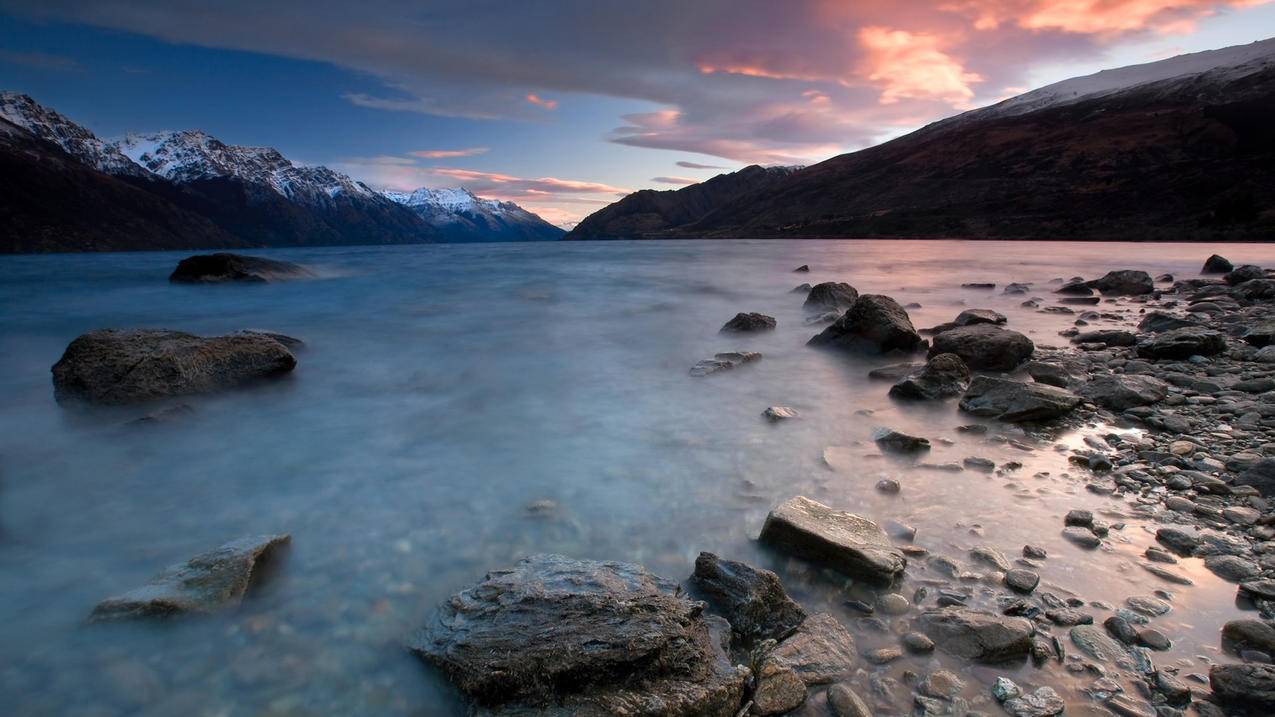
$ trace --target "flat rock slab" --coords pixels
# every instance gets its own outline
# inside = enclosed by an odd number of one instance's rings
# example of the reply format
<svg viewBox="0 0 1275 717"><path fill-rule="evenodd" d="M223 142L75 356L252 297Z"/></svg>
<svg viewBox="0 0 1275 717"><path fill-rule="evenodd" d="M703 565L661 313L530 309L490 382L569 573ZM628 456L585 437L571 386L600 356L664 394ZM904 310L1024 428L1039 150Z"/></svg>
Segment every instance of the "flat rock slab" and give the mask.
<svg viewBox="0 0 1275 717"><path fill-rule="evenodd" d="M144 585L122 595L104 600L96 606L90 616L90 621L106 621L148 617L166 617L187 614L208 614L237 605L254 582L259 564L270 557L271 553L291 539L285 534L247 537L227 543L216 549L196 556L185 562L168 567Z"/></svg>
<svg viewBox="0 0 1275 717"><path fill-rule="evenodd" d="M1052 420L1068 414L1080 404L1080 397L1064 389L1039 383L1026 383L985 376L976 376L959 404L961 409L974 415L995 418L1009 422L1035 422Z"/></svg>
<svg viewBox="0 0 1275 717"><path fill-rule="evenodd" d="M946 608L924 611L919 618L920 629L941 649L956 656L991 664L1018 660L1027 656L1031 649L1032 623L1026 619L1002 616L963 608Z"/></svg>
<svg viewBox="0 0 1275 717"><path fill-rule="evenodd" d="M791 670L807 685L832 683L849 675L853 670L856 658L856 650L853 638L841 623L829 614L821 613L809 617L794 634L781 642L770 652L765 661Z"/></svg>
<svg viewBox="0 0 1275 717"><path fill-rule="evenodd" d="M443 670L462 691L492 714L547 715L586 714L590 715L732 717L742 703L748 671L732 667L721 644L729 625L722 619L703 615L704 604L681 595L677 585L635 564L578 560L558 555L536 555L510 568L489 573L483 581L443 602L408 643L412 651Z"/></svg>
<svg viewBox="0 0 1275 717"><path fill-rule="evenodd" d="M692 587L705 597L731 624L734 631L748 640L773 638L780 639L795 631L806 618L806 612L787 595L777 575L771 571L752 567L745 563L723 559L712 553L703 552L698 556L690 582Z"/></svg>
<svg viewBox="0 0 1275 717"><path fill-rule="evenodd" d="M293 263L258 257L224 253L192 256L181 261L169 277L171 283L208 283L245 282L260 283L285 279L312 278L316 275L304 267Z"/></svg>
<svg viewBox="0 0 1275 717"><path fill-rule="evenodd" d="M875 523L863 517L835 509L799 495L785 502L770 512L763 526L760 537L761 542L810 561L823 564L848 574L880 582L889 582L900 576L907 565L903 553L892 545L884 531Z"/></svg>
<svg viewBox="0 0 1275 717"><path fill-rule="evenodd" d="M103 404L125 404L178 396L213 392L237 387L249 382L288 373L296 367L296 358L280 341L266 334L247 332L209 338L171 330L117 330L105 329L84 334L72 341L61 358L52 368L55 397L59 403L79 401Z"/></svg>

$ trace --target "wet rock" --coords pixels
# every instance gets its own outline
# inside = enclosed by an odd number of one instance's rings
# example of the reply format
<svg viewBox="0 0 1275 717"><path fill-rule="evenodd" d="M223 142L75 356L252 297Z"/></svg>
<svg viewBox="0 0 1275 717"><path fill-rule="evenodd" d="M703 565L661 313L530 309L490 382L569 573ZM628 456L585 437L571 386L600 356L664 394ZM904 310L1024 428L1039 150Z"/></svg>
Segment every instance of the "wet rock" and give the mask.
<svg viewBox="0 0 1275 717"><path fill-rule="evenodd" d="M1138 644L1153 650L1160 651L1167 651L1171 646L1171 642L1164 634L1157 630L1148 628L1138 631Z"/></svg>
<svg viewBox="0 0 1275 717"><path fill-rule="evenodd" d="M859 296L858 291L852 286L846 283L836 282L823 282L812 287L803 305L805 309L813 311L832 310L845 310L851 308L856 302Z"/></svg>
<svg viewBox="0 0 1275 717"><path fill-rule="evenodd" d="M827 694L828 702L834 717L872 717L873 714L864 701L855 691L845 684L835 684L828 688Z"/></svg>
<svg viewBox="0 0 1275 717"><path fill-rule="evenodd" d="M1035 347L1031 340L1020 333L988 324L975 324L945 331L935 336L929 354L930 358L943 354L955 354L972 370L1012 370L1030 357Z"/></svg>
<svg viewBox="0 0 1275 717"><path fill-rule="evenodd" d="M292 263L258 257L224 253L192 256L182 260L168 278L171 283L219 283L235 281L258 283L288 279L311 278L316 275L304 267Z"/></svg>
<svg viewBox="0 0 1275 717"><path fill-rule="evenodd" d="M868 377L877 380L882 380L897 381L916 373L925 367L926 363L908 362L903 362L880 367L873 369L868 372Z"/></svg>
<svg viewBox="0 0 1275 717"><path fill-rule="evenodd" d="M944 323L927 330L930 334L936 334L959 327L980 324L1004 325L1008 319L998 312L988 309L968 309L963 311L951 322Z"/></svg>
<svg viewBox="0 0 1275 717"><path fill-rule="evenodd" d="M106 329L83 334L72 342L52 369L55 397L61 403L80 401L104 404L123 404L231 389L254 381L287 373L296 366L296 359L284 345L265 335L244 333L207 338L170 330L116 330Z"/></svg>
<svg viewBox="0 0 1275 717"><path fill-rule="evenodd" d="M766 661L759 667L756 679L756 686L752 697L753 713L761 715L779 715L792 711L801 705L807 699L807 686L795 671L775 661Z"/></svg>
<svg viewBox="0 0 1275 717"><path fill-rule="evenodd" d="M1094 625L1089 624L1072 626L1069 635L1073 644L1083 652L1092 658L1104 662L1112 662L1126 654L1124 647L1110 637L1100 628Z"/></svg>
<svg viewBox="0 0 1275 717"><path fill-rule="evenodd" d="M1126 599L1125 603L1128 607L1136 612L1153 617L1164 615L1171 611L1172 607L1169 603L1158 598L1146 596L1132 596Z"/></svg>
<svg viewBox="0 0 1275 717"><path fill-rule="evenodd" d="M734 631L749 641L770 638L780 639L794 631L806 618L806 612L788 597L777 575L771 571L754 568L742 562L721 559L713 553L703 552L697 558L690 583L701 594L729 621Z"/></svg>
<svg viewBox="0 0 1275 717"><path fill-rule="evenodd" d="M1080 386L1076 391L1081 396L1100 406L1115 411L1123 411L1134 407L1148 405L1162 401L1168 394L1168 385L1159 379L1146 375L1111 374L1096 378Z"/></svg>
<svg viewBox="0 0 1275 717"><path fill-rule="evenodd" d="M1147 333L1159 333L1175 329L1199 326L1199 323L1193 320L1179 317L1159 311L1152 311L1145 315L1138 324L1138 330Z"/></svg>
<svg viewBox="0 0 1275 717"><path fill-rule="evenodd" d="M185 562L168 567L143 586L99 603L90 615L90 621L107 621L147 617L167 617L188 614L209 614L238 604L260 573L258 566L269 560L278 549L289 541L290 537L286 534L248 537L229 542L216 549L196 556Z"/></svg>
<svg viewBox="0 0 1275 717"><path fill-rule="evenodd" d="M1062 533L1063 537L1075 544L1088 549L1095 549L1101 545L1101 539L1090 530L1082 527L1066 527Z"/></svg>
<svg viewBox="0 0 1275 717"><path fill-rule="evenodd" d="M874 434L874 442L883 450L891 452L904 454L928 451L931 447L928 439L921 437L913 436L888 428L881 428Z"/></svg>
<svg viewBox="0 0 1275 717"><path fill-rule="evenodd" d="M1032 624L1025 619L1000 616L963 608L945 608L923 612L918 620L920 628L941 649L956 656L986 663L995 663L1023 658L1029 653L1031 646Z"/></svg>
<svg viewBox="0 0 1275 717"><path fill-rule="evenodd" d="M1157 530L1155 537L1157 541L1165 545L1179 554L1188 555L1194 552L1199 543L1198 535L1193 531L1170 527L1165 527Z"/></svg>
<svg viewBox="0 0 1275 717"><path fill-rule="evenodd" d="M918 690L921 694L938 699L951 700L959 694L965 687L965 683L953 672L946 670L938 670L927 675L918 686Z"/></svg>
<svg viewBox="0 0 1275 717"><path fill-rule="evenodd" d="M1275 320L1266 320L1254 323L1245 327L1244 331L1241 337L1246 343L1259 348L1267 346L1275 343Z"/></svg>
<svg viewBox="0 0 1275 717"><path fill-rule="evenodd" d="M1230 651L1237 654L1247 650L1254 650L1262 652L1271 657L1275 657L1275 627L1259 620L1249 619L1228 621L1222 628L1222 643Z"/></svg>
<svg viewBox="0 0 1275 717"><path fill-rule="evenodd" d="M804 264L794 269L794 273L805 273L810 271L810 266Z"/></svg>
<svg viewBox="0 0 1275 717"><path fill-rule="evenodd" d="M1225 282L1229 285L1234 286L1253 280L1258 280L1266 278L1266 274L1261 267L1254 265L1243 265L1227 273L1224 277Z"/></svg>
<svg viewBox="0 0 1275 717"><path fill-rule="evenodd" d="M861 296L842 318L808 341L808 345L871 354L882 354L894 351L911 352L921 348L924 342L914 328L905 310L891 297L870 294Z"/></svg>
<svg viewBox="0 0 1275 717"><path fill-rule="evenodd" d="M1234 484L1240 486L1250 486L1254 488L1264 497L1275 497L1275 458L1263 458L1252 465L1235 479Z"/></svg>
<svg viewBox="0 0 1275 717"><path fill-rule="evenodd" d="M1106 701L1106 707L1118 717L1157 717L1157 712L1151 705L1145 702L1137 701L1126 695L1114 695Z"/></svg>
<svg viewBox="0 0 1275 717"><path fill-rule="evenodd" d="M799 417L798 411L790 407L780 406L771 406L764 410L762 414L767 419L772 422L778 422Z"/></svg>
<svg viewBox="0 0 1275 717"><path fill-rule="evenodd" d="M796 632L778 644L765 659L765 663L774 663L794 671L806 685L825 684L837 681L849 675L855 663L856 653L854 639L837 619L825 612L809 616Z"/></svg>
<svg viewBox="0 0 1275 717"><path fill-rule="evenodd" d="M1138 344L1137 351L1139 357L1153 359L1187 359L1194 355L1213 356L1225 350L1226 343L1223 335L1216 331L1199 327L1187 327L1170 330L1154 335Z"/></svg>
<svg viewBox="0 0 1275 717"><path fill-rule="evenodd" d="M719 331L723 333L748 333L772 330L776 328L777 324L776 320L772 317L758 313L738 313L735 317L724 324Z"/></svg>
<svg viewBox="0 0 1275 717"><path fill-rule="evenodd" d="M1103 624L1108 633L1114 638L1127 645L1133 645L1138 643L1138 634L1137 630L1129 621L1122 617L1115 615L1107 617Z"/></svg>
<svg viewBox="0 0 1275 717"><path fill-rule="evenodd" d="M1275 579L1242 580L1239 590L1239 594L1247 598L1270 601L1275 601Z"/></svg>
<svg viewBox="0 0 1275 717"><path fill-rule="evenodd" d="M1205 262L1201 271L1202 274L1219 273L1228 273L1234 270L1233 264L1225 258L1217 254L1212 254Z"/></svg>
<svg viewBox="0 0 1275 717"><path fill-rule="evenodd" d="M1041 547L1030 545L1023 545L1022 552L1023 556L1031 559L1042 560L1047 558L1047 551Z"/></svg>
<svg viewBox="0 0 1275 717"><path fill-rule="evenodd" d="M901 639L902 643L907 651L914 654L930 654L935 648L934 642L927 636L919 632L910 632L903 635Z"/></svg>
<svg viewBox="0 0 1275 717"><path fill-rule="evenodd" d="M1080 397L1064 389L1035 383L1025 383L986 376L976 376L959 404L962 410L978 416L991 417L1010 422L1047 421L1066 415L1079 405Z"/></svg>
<svg viewBox="0 0 1275 717"><path fill-rule="evenodd" d="M986 473L990 473L994 471L995 467L995 463L989 459L976 456L963 458L962 464L964 467Z"/></svg>
<svg viewBox="0 0 1275 717"><path fill-rule="evenodd" d="M1233 555L1211 555L1204 559L1205 567L1224 580L1237 583L1260 575L1261 569L1257 564L1249 560Z"/></svg>
<svg viewBox="0 0 1275 717"><path fill-rule="evenodd" d="M482 706L508 706L513 711L552 707L571 714L626 715L696 715L732 717L742 702L748 672L729 665L718 634L728 629L723 620L704 616L703 605L680 596L677 586L633 564L576 560L557 555L536 555L510 568L489 573L483 581L443 602L409 643L415 653L443 670L462 692Z"/></svg>
<svg viewBox="0 0 1275 717"><path fill-rule="evenodd" d="M1073 278L1062 285L1055 293L1068 295L1081 296L1087 296L1092 295L1093 289L1081 278Z"/></svg>
<svg viewBox="0 0 1275 717"><path fill-rule="evenodd" d="M1077 381L1077 377L1064 367L1053 363L1037 361L1030 361L1025 364L1024 368L1034 381L1061 388L1067 388L1073 383Z"/></svg>
<svg viewBox="0 0 1275 717"><path fill-rule="evenodd" d="M1087 285L1105 295L1138 295L1149 294L1154 291L1154 284L1152 278L1145 271L1133 270L1119 270L1109 272L1101 278L1087 282Z"/></svg>
<svg viewBox="0 0 1275 717"><path fill-rule="evenodd" d="M907 376L891 387L889 395L896 398L918 400L935 400L960 396L968 387L971 376L969 369L960 357L954 354L938 354L929 359L920 371Z"/></svg>
<svg viewBox="0 0 1275 717"><path fill-rule="evenodd" d="M722 371L731 370L743 365L760 359L763 355L759 352L740 351L716 353L713 359L705 359L698 362L690 369L690 375L698 377L710 375Z"/></svg>
<svg viewBox="0 0 1275 717"><path fill-rule="evenodd" d="M1033 692L1014 698L1005 701L1002 706L1012 717L1055 717L1063 713L1066 705L1062 698L1051 687L1045 686L1039 688Z"/></svg>
<svg viewBox="0 0 1275 717"><path fill-rule="evenodd" d="M999 551L993 548L986 546L979 546L970 550L970 557L974 560L1001 572L1010 570L1011 566L1007 558Z"/></svg>
<svg viewBox="0 0 1275 717"><path fill-rule="evenodd" d="M1275 709L1275 665L1265 664L1226 664L1212 666L1209 673L1209 681L1214 697L1223 703Z"/></svg>
<svg viewBox="0 0 1275 717"><path fill-rule="evenodd" d="M1104 329L1078 333L1070 342L1077 344L1099 344L1107 346L1132 346L1136 344L1137 338L1135 334L1129 331L1112 329Z"/></svg>
<svg viewBox="0 0 1275 717"><path fill-rule="evenodd" d="M1012 569L1005 574L1005 584L1013 590L1024 594L1030 593L1039 585L1040 579L1036 573L1025 569Z"/></svg>
<svg viewBox="0 0 1275 717"><path fill-rule="evenodd" d="M799 496L787 501L770 512L762 528L760 541L799 557L834 568L852 576L859 576L872 580L888 582L898 577L907 564L901 551L891 545L884 531L874 522L850 513L836 510L805 497Z"/></svg>

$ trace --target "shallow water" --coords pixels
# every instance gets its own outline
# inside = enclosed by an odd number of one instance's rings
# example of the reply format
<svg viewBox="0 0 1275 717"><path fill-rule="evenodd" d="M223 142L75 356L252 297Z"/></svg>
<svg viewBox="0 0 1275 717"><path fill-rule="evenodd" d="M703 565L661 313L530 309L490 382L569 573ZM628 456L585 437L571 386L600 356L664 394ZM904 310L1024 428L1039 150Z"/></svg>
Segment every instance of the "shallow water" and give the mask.
<svg viewBox="0 0 1275 717"><path fill-rule="evenodd" d="M702 549L775 569L806 607L831 611L850 626L861 649L898 644L841 603L865 589L762 549L754 541L769 508L798 493L874 518L916 526L916 545L962 560L973 545L992 545L1013 559L1027 541L1048 548L1040 589L1118 604L1127 596L1171 589L1176 610L1152 623L1176 641L1156 662L1183 662L1184 674L1207 671L1200 655L1218 659L1217 629L1235 614L1234 589L1189 560L1178 568L1197 584L1180 589L1142 571L1136 558L1153 537L1124 501L1085 492L1086 477L1047 442L1028 452L999 438L1032 439L998 424L987 437L956 432L971 421L951 404L897 405L865 373L888 360L853 359L809 349L797 283L837 280L923 306L909 312L918 328L941 323L968 306L997 309L1040 345L1057 345L1075 317L1021 309L1024 297L959 287L967 281L1030 282L1049 300L1049 280L1128 267L1192 277L1213 251L1240 263L1275 264L1275 246L857 241L716 241L335 248L260 252L314 267L323 279L248 286L177 286L165 279L181 255L169 253L0 257L0 577L0 715L460 715L465 706L444 681L405 652L400 644L436 603L494 569L537 551L640 562L659 574L683 580ZM49 369L72 338L95 327L164 327L209 334L260 327L304 338L297 371L282 382L190 401L195 413L165 424L126 425L148 409L63 410L52 399ZM137 586L163 567L242 535L280 532L294 536L287 558L241 608L212 619L86 627L82 621L98 600ZM879 456L870 439L878 425L931 437L935 464L975 455L1026 464L1011 476L935 472ZM1103 551L1086 552L1061 539L1062 515L1086 507L1126 526ZM1057 664L1043 669L971 669L967 697L981 699L995 674L1013 673L1021 683L1061 685L1073 703L1086 700ZM702 379L686 373L695 361L732 348L762 351L763 361ZM779 330L752 338L718 335L718 327L740 310L776 316ZM906 596L940 575L914 560L899 591ZM875 668L894 677L948 662L938 655ZM792 405L802 417L772 426L759 415L768 405ZM897 478L904 490L891 497L872 488L881 477ZM988 602L997 588L976 582L974 604ZM550 516L526 510L537 499L559 506ZM909 689L899 687L896 712L910 711ZM1103 306L1136 313L1136 304Z"/></svg>

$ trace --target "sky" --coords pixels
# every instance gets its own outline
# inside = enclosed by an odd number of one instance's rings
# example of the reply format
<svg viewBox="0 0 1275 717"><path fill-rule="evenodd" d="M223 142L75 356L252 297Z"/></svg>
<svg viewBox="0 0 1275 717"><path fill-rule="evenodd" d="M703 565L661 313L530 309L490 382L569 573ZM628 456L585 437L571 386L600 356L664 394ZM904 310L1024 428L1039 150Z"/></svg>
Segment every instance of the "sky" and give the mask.
<svg viewBox="0 0 1275 717"><path fill-rule="evenodd" d="M0 89L22 91L107 138L161 130L202 129L231 144L274 146L298 163L328 165L379 189L465 186L478 195L514 201L563 227L637 189L674 189L752 164L808 164L888 140L933 121L1069 77L1191 52L1251 42L1275 35L1275 0L861 0L636 0L406 1L0 0Z"/></svg>

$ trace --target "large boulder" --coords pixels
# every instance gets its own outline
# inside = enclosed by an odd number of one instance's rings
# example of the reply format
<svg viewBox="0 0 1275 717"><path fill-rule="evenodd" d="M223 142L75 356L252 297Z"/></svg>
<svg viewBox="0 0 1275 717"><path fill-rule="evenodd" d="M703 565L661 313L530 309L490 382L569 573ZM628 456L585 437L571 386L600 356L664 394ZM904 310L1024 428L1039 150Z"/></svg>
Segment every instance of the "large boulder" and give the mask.
<svg viewBox="0 0 1275 717"><path fill-rule="evenodd" d="M1234 270L1232 262L1217 254L1213 254L1207 259L1202 268L1201 273L1205 274L1216 273L1228 273Z"/></svg>
<svg viewBox="0 0 1275 717"><path fill-rule="evenodd" d="M1134 374L1113 374L1096 378L1086 383L1076 390L1083 397L1098 405L1113 411L1123 411L1131 408L1153 404L1162 400L1168 395L1168 387L1165 382L1148 375Z"/></svg>
<svg viewBox="0 0 1275 717"><path fill-rule="evenodd" d="M1215 355L1225 350L1226 346L1225 338L1220 332L1200 327L1185 327L1166 331L1152 336L1140 342L1137 347L1139 357L1153 359L1186 359L1194 355L1209 356Z"/></svg>
<svg viewBox="0 0 1275 717"><path fill-rule="evenodd" d="M1035 348L1033 342L1023 334L988 324L975 324L945 331L936 335L929 352L930 357L948 353L959 356L970 369L1007 371L1015 368L1031 356Z"/></svg>
<svg viewBox="0 0 1275 717"><path fill-rule="evenodd" d="M760 535L760 541L790 554L831 567L849 575L879 582L890 582L902 574L907 564L902 552L891 544L885 532L875 523L863 517L834 509L803 496L797 496L776 507L767 517Z"/></svg>
<svg viewBox="0 0 1275 717"><path fill-rule="evenodd" d="M738 313L735 317L724 324L720 330L721 333L730 333L735 332L744 333L766 331L775 329L777 325L775 318L759 313Z"/></svg>
<svg viewBox="0 0 1275 717"><path fill-rule="evenodd" d="M59 402L80 401L107 404L123 404L183 395L205 393L228 389L259 379L287 373L296 366L296 358L282 343L267 334L243 333L207 338L172 330L117 330L105 329L84 334L72 341L60 359L52 368L55 397Z"/></svg>
<svg viewBox="0 0 1275 717"><path fill-rule="evenodd" d="M712 553L702 551L696 560L694 571L690 579L691 586L708 600L730 623L734 631L748 641L771 638L781 639L794 631L806 618L806 612L787 595L777 575L770 571L751 567L745 563L723 559Z"/></svg>
<svg viewBox="0 0 1275 717"><path fill-rule="evenodd" d="M919 349L923 344L923 339L916 331L903 307L890 297L879 295L862 295L842 317L822 332L809 340L808 345L835 348L862 353L881 354L893 351L911 352Z"/></svg>
<svg viewBox="0 0 1275 717"><path fill-rule="evenodd" d="M1252 280L1265 279L1266 275L1264 271L1260 266L1252 265L1243 265L1227 273L1224 278L1227 284L1233 286L1241 284Z"/></svg>
<svg viewBox="0 0 1275 717"><path fill-rule="evenodd" d="M213 550L196 556L185 562L168 567L142 586L121 595L104 600L97 605L90 616L90 621L108 621L148 617L169 617L187 614L209 614L238 604L262 571L258 566L269 559L277 549L289 542L289 536L285 534L248 537L229 542Z"/></svg>
<svg viewBox="0 0 1275 717"><path fill-rule="evenodd" d="M855 303L859 295L857 290L851 285L841 282L823 282L811 288L803 305L805 309L814 311L837 310L845 310L851 308Z"/></svg>
<svg viewBox="0 0 1275 717"><path fill-rule="evenodd" d="M1101 278L1087 282L1087 285L1105 295L1138 295L1149 294L1154 291L1154 283L1151 277L1147 272L1138 270L1119 270L1109 272Z"/></svg>
<svg viewBox="0 0 1275 717"><path fill-rule="evenodd" d="M586 714L590 715L732 717L742 703L748 671L731 667L718 632L727 630L726 621L704 615L704 604L681 595L677 585L633 564L579 560L556 555L536 555L510 568L489 573L483 581L443 602L409 643L410 650L443 670L460 690L480 705L520 714Z"/></svg>
<svg viewBox="0 0 1275 717"><path fill-rule="evenodd" d="M258 283L277 280L315 277L314 273L302 266L288 262L228 253L213 254L192 256L181 261L169 277L171 283L218 283L234 281Z"/></svg>
<svg viewBox="0 0 1275 717"><path fill-rule="evenodd" d="M1275 665L1247 663L1245 664L1226 664L1214 665L1210 668L1209 677L1210 686L1214 697L1223 703L1275 710Z"/></svg>
<svg viewBox="0 0 1275 717"><path fill-rule="evenodd" d="M1066 415L1079 405L1080 397L1064 389L1038 383L1026 383L979 375L973 381L959 405L961 409L974 415L995 418L1010 422L1047 421Z"/></svg>
<svg viewBox="0 0 1275 717"><path fill-rule="evenodd" d="M920 629L941 649L958 657L991 664L1022 659L1031 651L1032 622L1022 618L1008 617L962 608L944 608L924 611L919 618Z"/></svg>
<svg viewBox="0 0 1275 717"><path fill-rule="evenodd" d="M896 398L918 400L932 400L956 397L962 394L968 387L971 377L970 371L962 359L955 354L943 353L930 358L921 370L902 379L891 387L889 395Z"/></svg>

